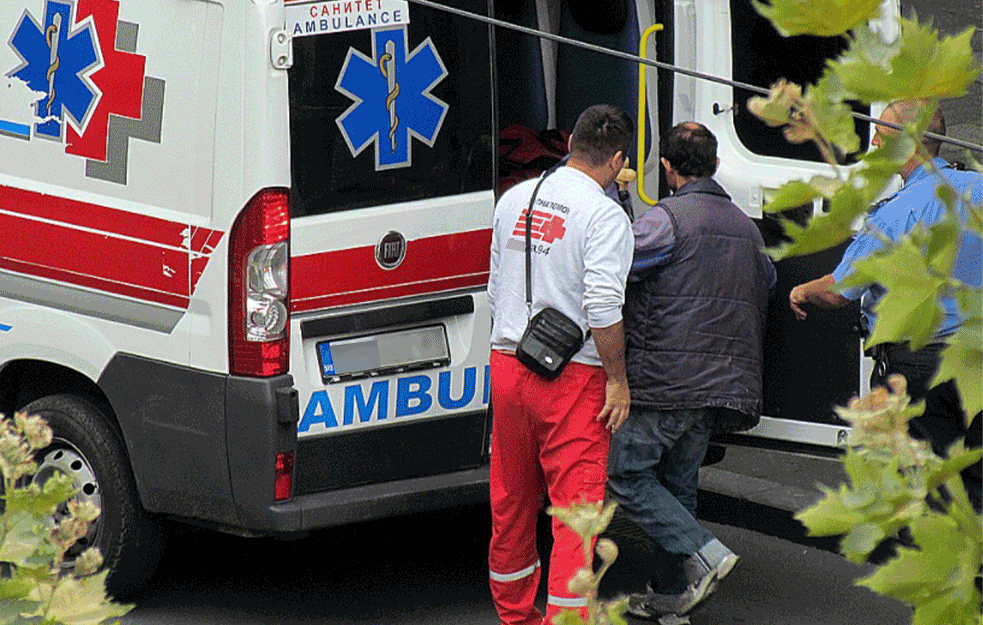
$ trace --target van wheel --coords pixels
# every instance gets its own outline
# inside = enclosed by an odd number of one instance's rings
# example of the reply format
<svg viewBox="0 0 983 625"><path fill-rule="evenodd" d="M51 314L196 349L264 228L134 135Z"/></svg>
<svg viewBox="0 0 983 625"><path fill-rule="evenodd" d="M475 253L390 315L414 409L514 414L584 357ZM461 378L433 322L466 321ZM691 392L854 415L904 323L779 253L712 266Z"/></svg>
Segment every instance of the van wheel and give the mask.
<svg viewBox="0 0 983 625"><path fill-rule="evenodd" d="M160 520L145 512L140 503L124 448L118 436L100 410L84 399L71 395L51 395L32 402L23 408L26 412L42 416L52 429L53 439L50 446L36 453L35 460L39 468L32 479L41 485L57 471L69 476L78 492L76 499L93 502L101 511L86 535L67 551L62 568L70 570L81 553L92 546L98 547L104 559L104 568L110 569L106 584L109 596L120 599L130 596L142 589L153 574L163 551L164 536ZM62 505L55 513L54 520L58 521L67 515L67 506Z"/></svg>

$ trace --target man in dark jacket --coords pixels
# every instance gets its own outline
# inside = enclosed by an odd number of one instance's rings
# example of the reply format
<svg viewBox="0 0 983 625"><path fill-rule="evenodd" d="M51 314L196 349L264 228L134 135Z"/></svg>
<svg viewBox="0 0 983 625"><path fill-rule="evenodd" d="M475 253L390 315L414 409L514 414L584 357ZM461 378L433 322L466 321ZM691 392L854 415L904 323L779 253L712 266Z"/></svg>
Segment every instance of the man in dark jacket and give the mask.
<svg viewBox="0 0 983 625"><path fill-rule="evenodd" d="M712 177L718 165L716 137L705 127L692 121L674 126L662 139L661 159L672 194L634 222L635 245L625 309L626 363L632 404L630 418L612 439L608 465L609 489L613 497L655 543L652 576L645 593L632 596L628 612L642 618L657 618L667 613L685 614L714 590L718 581L728 574L739 558L695 519L698 474L713 430L745 430L756 424L762 408L762 343L770 289L775 283L775 269L762 250L764 244L758 229Z"/></svg>

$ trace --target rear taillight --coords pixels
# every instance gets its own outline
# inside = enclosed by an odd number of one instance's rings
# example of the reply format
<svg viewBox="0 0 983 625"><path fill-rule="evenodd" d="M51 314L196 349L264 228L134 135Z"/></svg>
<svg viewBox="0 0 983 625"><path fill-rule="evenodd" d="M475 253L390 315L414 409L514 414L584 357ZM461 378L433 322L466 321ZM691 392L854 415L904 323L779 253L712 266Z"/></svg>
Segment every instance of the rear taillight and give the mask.
<svg viewBox="0 0 983 625"><path fill-rule="evenodd" d="M288 452L279 452L276 457L275 474L275 500L280 501L288 499L292 497L292 479L294 459L294 452L290 451Z"/></svg>
<svg viewBox="0 0 983 625"><path fill-rule="evenodd" d="M249 201L233 225L231 232L229 266L229 353L231 374L247 376L270 376L287 373L289 361L289 215L287 189L263 189Z"/></svg>

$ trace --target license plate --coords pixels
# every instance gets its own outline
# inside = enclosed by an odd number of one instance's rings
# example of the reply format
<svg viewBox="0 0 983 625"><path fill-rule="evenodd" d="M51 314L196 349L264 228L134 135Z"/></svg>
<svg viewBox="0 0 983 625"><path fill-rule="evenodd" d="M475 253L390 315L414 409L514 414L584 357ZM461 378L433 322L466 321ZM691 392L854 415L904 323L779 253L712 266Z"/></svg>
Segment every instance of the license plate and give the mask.
<svg viewBox="0 0 983 625"><path fill-rule="evenodd" d="M356 378L398 373L410 370L446 366L451 361L446 333L443 324L424 327L321 342L316 345L322 380L326 382L335 382Z"/></svg>

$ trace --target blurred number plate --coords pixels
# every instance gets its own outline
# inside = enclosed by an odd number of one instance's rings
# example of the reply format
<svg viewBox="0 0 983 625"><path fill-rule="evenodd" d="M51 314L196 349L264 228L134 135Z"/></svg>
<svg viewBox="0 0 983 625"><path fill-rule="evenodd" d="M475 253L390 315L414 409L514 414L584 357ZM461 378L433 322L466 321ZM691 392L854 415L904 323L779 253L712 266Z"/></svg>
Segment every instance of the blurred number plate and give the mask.
<svg viewBox="0 0 983 625"><path fill-rule="evenodd" d="M436 325L420 328L317 343L317 352L322 379L327 383L354 378L396 373L413 369L430 368L444 366L450 363L449 349L444 326Z"/></svg>

